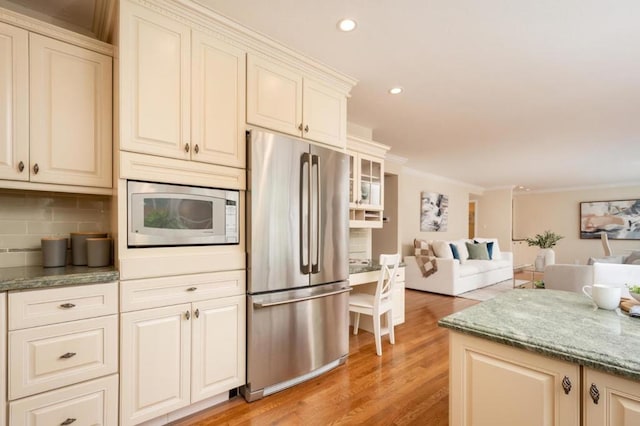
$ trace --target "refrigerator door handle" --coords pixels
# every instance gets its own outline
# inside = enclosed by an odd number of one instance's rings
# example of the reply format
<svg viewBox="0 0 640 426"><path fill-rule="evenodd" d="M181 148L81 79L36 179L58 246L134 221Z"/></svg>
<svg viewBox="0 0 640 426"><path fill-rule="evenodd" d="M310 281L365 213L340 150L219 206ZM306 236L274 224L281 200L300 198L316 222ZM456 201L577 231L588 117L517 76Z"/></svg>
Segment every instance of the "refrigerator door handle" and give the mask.
<svg viewBox="0 0 640 426"><path fill-rule="evenodd" d="M321 195L320 166L320 159L318 155L312 155L311 159L312 181L313 182L311 194L312 200L312 208L315 207L311 221L311 226L310 235L312 240L311 243L311 255L312 259L311 272L316 273L320 272L319 264L320 262L320 230L321 216L320 199ZM312 172L315 168L315 174Z"/></svg>
<svg viewBox="0 0 640 426"><path fill-rule="evenodd" d="M340 294L352 291L352 286L348 288L339 290L315 295L301 298L288 299L280 301L270 302L262 303L264 302L254 302L253 305L256 309L288 304L326 297Z"/></svg>
<svg viewBox="0 0 640 426"><path fill-rule="evenodd" d="M310 225L309 213L310 181L310 153L304 153L301 155L300 172L300 269L303 274L308 274L311 272L309 247Z"/></svg>

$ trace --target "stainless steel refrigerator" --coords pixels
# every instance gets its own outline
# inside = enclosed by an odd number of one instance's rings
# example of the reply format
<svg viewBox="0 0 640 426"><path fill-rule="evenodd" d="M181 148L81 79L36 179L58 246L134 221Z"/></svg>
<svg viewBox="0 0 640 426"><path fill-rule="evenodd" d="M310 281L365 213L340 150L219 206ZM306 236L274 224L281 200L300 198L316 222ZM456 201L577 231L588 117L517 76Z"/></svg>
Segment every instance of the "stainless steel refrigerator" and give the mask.
<svg viewBox="0 0 640 426"><path fill-rule="evenodd" d="M348 353L348 179L349 168L348 155L291 138L252 129L248 134L248 157L247 296L247 383L242 392L249 402L318 375L344 362Z"/></svg>

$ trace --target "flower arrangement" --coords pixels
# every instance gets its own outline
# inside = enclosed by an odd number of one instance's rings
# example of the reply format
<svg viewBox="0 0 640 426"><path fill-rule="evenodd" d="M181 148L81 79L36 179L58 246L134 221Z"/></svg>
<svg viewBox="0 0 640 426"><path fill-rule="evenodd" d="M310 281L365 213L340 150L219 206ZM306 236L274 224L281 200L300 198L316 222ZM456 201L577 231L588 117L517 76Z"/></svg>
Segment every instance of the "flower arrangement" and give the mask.
<svg viewBox="0 0 640 426"><path fill-rule="evenodd" d="M525 242L527 242L529 246L537 246L542 249L551 248L555 246L558 241L564 237L549 230L545 230L542 234L537 234L532 238L526 238Z"/></svg>

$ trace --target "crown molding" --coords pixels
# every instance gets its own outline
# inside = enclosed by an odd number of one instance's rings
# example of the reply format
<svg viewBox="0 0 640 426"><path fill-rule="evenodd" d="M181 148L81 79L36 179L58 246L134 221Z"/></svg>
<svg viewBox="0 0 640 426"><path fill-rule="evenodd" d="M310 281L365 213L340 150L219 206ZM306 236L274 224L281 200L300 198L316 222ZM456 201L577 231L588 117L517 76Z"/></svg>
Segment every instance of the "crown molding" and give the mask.
<svg viewBox="0 0 640 426"><path fill-rule="evenodd" d="M484 188L479 186L456 180L438 175L433 174L411 168L405 166L402 170L404 174L412 176L421 177L452 184L464 187L469 189L473 193L481 195L485 190Z"/></svg>
<svg viewBox="0 0 640 426"><path fill-rule="evenodd" d="M514 196L524 196L533 194L548 193L567 192L576 191L595 190L604 189L619 188L636 187L640 188L640 183L636 182L623 182L619 183L605 184L600 185L568 187L533 190L525 192L514 192Z"/></svg>

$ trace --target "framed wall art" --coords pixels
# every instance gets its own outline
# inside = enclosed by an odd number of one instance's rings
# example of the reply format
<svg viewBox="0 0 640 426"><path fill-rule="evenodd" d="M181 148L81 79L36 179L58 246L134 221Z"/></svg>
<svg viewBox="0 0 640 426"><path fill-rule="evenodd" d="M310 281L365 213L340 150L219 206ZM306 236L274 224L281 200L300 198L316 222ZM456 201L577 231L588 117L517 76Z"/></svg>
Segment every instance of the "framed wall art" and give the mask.
<svg viewBox="0 0 640 426"><path fill-rule="evenodd" d="M427 191L421 193L421 204L420 227L421 232L447 231L448 221L448 197L449 196L433 192L425 192Z"/></svg>
<svg viewBox="0 0 640 426"><path fill-rule="evenodd" d="M599 239L602 232L606 233L609 239L619 239L640 240L640 199L633 199L629 200L601 201L580 202L580 239Z"/></svg>

